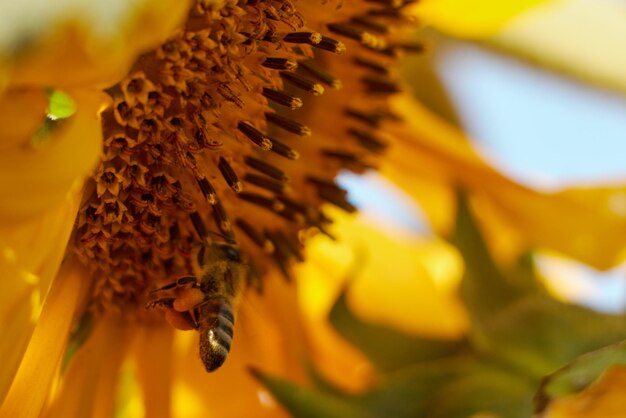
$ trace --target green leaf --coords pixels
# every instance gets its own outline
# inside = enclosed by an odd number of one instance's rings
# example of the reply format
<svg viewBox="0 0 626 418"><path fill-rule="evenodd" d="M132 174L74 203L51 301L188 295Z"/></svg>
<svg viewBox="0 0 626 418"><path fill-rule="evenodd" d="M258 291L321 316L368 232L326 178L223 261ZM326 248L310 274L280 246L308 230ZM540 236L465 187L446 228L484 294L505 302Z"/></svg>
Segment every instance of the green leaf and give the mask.
<svg viewBox="0 0 626 418"><path fill-rule="evenodd" d="M348 397L339 397L298 386L286 380L270 376L259 371L252 369L251 372L272 394L282 406L288 410L294 418L317 418L321 417L330 418L342 418L351 417L374 418L375 416L360 408L357 404L348 402Z"/></svg>
<svg viewBox="0 0 626 418"><path fill-rule="evenodd" d="M465 275L461 285L461 295L465 304L469 311L476 331L481 331L485 322L513 303L524 294L525 289L508 282L508 278L501 272L494 262L491 256L470 209L467 197L463 193L458 193L457 218L452 241L462 254L465 261Z"/></svg>
<svg viewBox="0 0 626 418"><path fill-rule="evenodd" d="M406 335L386 327L362 322L351 313L347 305L345 292L341 292L330 313L330 322L338 330L340 334L364 353L380 371L388 372L420 362L430 361L458 354L467 348L467 342L463 340L436 340Z"/></svg>
<svg viewBox="0 0 626 418"><path fill-rule="evenodd" d="M576 393L582 390L599 378L602 373L611 366L617 364L626 365L626 342L621 342L584 355L579 357L570 363L545 378L542 382L536 397L536 404L537 412L541 412L553 399L567 395Z"/></svg>
<svg viewBox="0 0 626 418"><path fill-rule="evenodd" d="M531 416L532 410L532 399L531 395L536 386L536 382L515 374L510 371L486 364L477 364L473 372L461 374L458 378L446 383L437 391L427 415L430 418L465 418L481 412L508 418L527 418Z"/></svg>
<svg viewBox="0 0 626 418"><path fill-rule="evenodd" d="M466 198L460 194L456 229L454 238L465 260L467 270L461 286L463 299L470 312L472 320L472 341L479 352L498 361L503 361L527 375L538 378L583 353L626 338L626 317L602 314L589 309L560 302L549 296L538 283L532 263L526 255L517 267L508 271L501 270L492 259L471 212Z"/></svg>

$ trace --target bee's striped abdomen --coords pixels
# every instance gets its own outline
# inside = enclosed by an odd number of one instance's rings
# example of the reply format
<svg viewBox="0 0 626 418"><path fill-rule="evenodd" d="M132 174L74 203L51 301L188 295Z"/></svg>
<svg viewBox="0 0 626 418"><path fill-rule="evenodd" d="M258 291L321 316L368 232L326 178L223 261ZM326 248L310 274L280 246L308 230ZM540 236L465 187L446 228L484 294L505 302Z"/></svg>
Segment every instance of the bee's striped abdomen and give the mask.
<svg viewBox="0 0 626 418"><path fill-rule="evenodd" d="M201 320L199 324L200 340L200 357L208 372L214 371L222 365L227 357L231 347L234 329L234 317L232 308L229 302L223 298L218 298L208 301L205 306L200 307L200 316Z"/></svg>

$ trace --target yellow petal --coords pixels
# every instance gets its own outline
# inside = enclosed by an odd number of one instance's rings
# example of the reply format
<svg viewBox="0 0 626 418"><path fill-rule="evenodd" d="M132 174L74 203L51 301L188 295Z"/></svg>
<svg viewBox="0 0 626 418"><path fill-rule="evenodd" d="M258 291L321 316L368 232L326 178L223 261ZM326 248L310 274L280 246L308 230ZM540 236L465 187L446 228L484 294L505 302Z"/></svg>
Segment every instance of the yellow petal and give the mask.
<svg viewBox="0 0 626 418"><path fill-rule="evenodd" d="M57 88L92 87L107 87L115 83L126 74L138 55L159 44L181 23L188 10L189 2L182 0L142 0L133 2L109 2L105 5L112 11L104 17L100 2L85 3L59 12L58 8L49 11L49 16L43 17L42 28L34 33L23 34L30 36L31 42L18 50L19 54L11 55L5 50L4 64L11 67L11 84L18 85L51 86Z"/></svg>
<svg viewBox="0 0 626 418"><path fill-rule="evenodd" d="M40 313L41 304L47 293L53 278L57 274L74 222L80 198L80 187L75 187L61 205L52 208L33 219L15 224L0 224L0 325L0 355L3 359L3 366L0 370L0 399L4 398L19 365Z"/></svg>
<svg viewBox="0 0 626 418"><path fill-rule="evenodd" d="M556 193L542 193L523 186L507 178L485 163L473 149L463 133L432 114L405 96L397 98L394 109L405 117L406 124L393 124L388 127L399 140L383 161L383 172L400 185L409 184L414 177L448 189L465 188L472 196L472 202L479 207L479 219L483 221L490 247L504 258L513 258L532 247L542 247L549 248L602 269L614 266L622 260L626 234L626 207L623 188L615 187L593 188L565 191ZM448 226L443 226L444 232L448 231L455 214L450 212ZM445 197L442 205L433 207L445 207Z"/></svg>
<svg viewBox="0 0 626 418"><path fill-rule="evenodd" d="M9 150L13 147L24 146L35 134L45 121L48 104L48 98L43 88L13 88L0 95L0 151L4 152Z"/></svg>
<svg viewBox="0 0 626 418"><path fill-rule="evenodd" d="M588 387L576 394L563 397L558 399L553 402L543 416L545 418L621 418L626 416L626 402L624 402L624 392L626 389L626 366L622 365L614 365L605 371L599 379Z"/></svg>
<svg viewBox="0 0 626 418"><path fill-rule="evenodd" d="M54 281L44 304L42 312L22 361L8 393L0 409L0 417L28 418L38 416L48 395L53 380L65 349L70 327L77 308L83 300L85 288L85 280L83 267L71 259L62 267L58 276Z"/></svg>
<svg viewBox="0 0 626 418"><path fill-rule="evenodd" d="M76 92L71 96L77 102L77 112L71 117L58 122L59 126L39 143L29 142L29 137L0 152L0 218L2 222L11 223L26 219L47 210L61 201L77 179L81 181L93 168L99 156L102 144L100 122L97 113L104 99L103 94L98 92Z"/></svg>
<svg viewBox="0 0 626 418"><path fill-rule="evenodd" d="M530 59L534 63L547 66L555 70L581 78L586 81L626 93L626 76L623 70L626 64L626 3L619 1L573 0L549 3L537 8L513 21L490 41L499 47Z"/></svg>
<svg viewBox="0 0 626 418"><path fill-rule="evenodd" d="M334 227L333 231L339 238L339 243L312 241L307 251L309 264L324 266L324 274L319 279L332 283L323 298L309 299L310 291L300 299L304 310L311 311L320 310L324 312L335 299L339 290L348 278L352 279L348 296L348 303L356 315L367 321L387 325L411 334L453 338L463 334L467 325L466 316L452 293L462 274L462 259L450 245L438 240L427 240L417 237L393 237L368 225L367 221L359 219L352 220L338 211L333 211ZM439 318L436 322L431 321L432 316ZM381 277L385 277L385 282L381 284Z"/></svg>
<svg viewBox="0 0 626 418"><path fill-rule="evenodd" d="M135 362L137 366L138 381L143 391L145 416L157 418L161 417L166 418L171 416L170 393L173 387L172 382L173 373L172 366L172 349L174 334L173 328L164 323L163 325L145 325L137 330L137 340L135 344Z"/></svg>
<svg viewBox="0 0 626 418"><path fill-rule="evenodd" d="M131 327L125 326L118 320L103 319L98 321L88 339L72 358L68 368L62 376L60 386L50 401L43 416L48 418L83 417L99 417L103 418L113 416L117 391L117 387L121 366L129 344L132 340Z"/></svg>
<svg viewBox="0 0 626 418"><path fill-rule="evenodd" d="M419 3L416 7L416 13L425 23L454 36L478 39L487 37L497 32L512 18L528 9L536 6L547 1L545 0L510 0L506 1L490 0L476 0L472 1L462 0L426 0Z"/></svg>

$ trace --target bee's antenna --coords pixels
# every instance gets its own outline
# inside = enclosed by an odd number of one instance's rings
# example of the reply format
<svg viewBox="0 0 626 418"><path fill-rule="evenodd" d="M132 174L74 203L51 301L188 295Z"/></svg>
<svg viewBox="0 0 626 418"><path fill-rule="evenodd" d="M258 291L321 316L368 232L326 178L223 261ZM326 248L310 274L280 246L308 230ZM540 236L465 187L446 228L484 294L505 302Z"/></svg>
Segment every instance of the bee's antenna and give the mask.
<svg viewBox="0 0 626 418"><path fill-rule="evenodd" d="M208 234L218 237L224 240L224 242L225 242L232 245L232 244L236 244L236 242L233 236L227 236L218 232L212 231L207 231Z"/></svg>
<svg viewBox="0 0 626 418"><path fill-rule="evenodd" d="M210 236L215 236L221 238L225 242L232 245L237 244L233 236L227 236L218 232L208 230L206 226L199 213L196 211L189 214L191 220L195 230L202 242L203 241L208 242Z"/></svg>

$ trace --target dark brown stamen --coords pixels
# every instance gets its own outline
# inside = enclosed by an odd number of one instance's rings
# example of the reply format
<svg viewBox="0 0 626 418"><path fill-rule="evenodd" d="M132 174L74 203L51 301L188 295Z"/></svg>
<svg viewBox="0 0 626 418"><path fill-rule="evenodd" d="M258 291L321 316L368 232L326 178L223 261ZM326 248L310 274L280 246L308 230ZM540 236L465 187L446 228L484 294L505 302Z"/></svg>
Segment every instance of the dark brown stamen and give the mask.
<svg viewBox="0 0 626 418"><path fill-rule="evenodd" d="M357 140L362 147L372 152L377 153L381 152L388 146L387 142L366 131L354 128L348 128L347 133L357 139Z"/></svg>
<svg viewBox="0 0 626 418"><path fill-rule="evenodd" d="M290 181L290 178L283 171L272 165L261 160L249 156L245 156L244 162L250 167L268 176L280 181L285 182Z"/></svg>
<svg viewBox="0 0 626 418"><path fill-rule="evenodd" d="M402 50L403 51L409 53L419 53L423 52L427 48L426 47L423 43L417 42L403 42L399 43L394 43L391 47Z"/></svg>
<svg viewBox="0 0 626 418"><path fill-rule="evenodd" d="M241 192L243 188L242 184L234 170L228 162L224 158L220 156L218 164L218 167L223 177L231 189L237 193Z"/></svg>
<svg viewBox="0 0 626 418"><path fill-rule="evenodd" d="M355 109L349 108L345 108L345 114L361 122L363 122L373 127L378 127L380 123L381 118L378 114L372 113L365 113L361 111Z"/></svg>
<svg viewBox="0 0 626 418"><path fill-rule="evenodd" d="M304 44L317 45L321 42L323 38L321 34L316 32L291 32L286 35L283 39L284 42L293 43L300 43Z"/></svg>
<svg viewBox="0 0 626 418"><path fill-rule="evenodd" d="M386 65L377 61L371 60L367 58L359 57L355 57L353 61L356 65L382 75L389 75L389 67Z"/></svg>
<svg viewBox="0 0 626 418"><path fill-rule="evenodd" d="M321 199L325 200L342 209L349 213L353 213L357 210L355 206L348 202L347 197L347 192L334 184L334 187L329 187L325 185L320 184L316 184L318 193L318 195Z"/></svg>
<svg viewBox="0 0 626 418"><path fill-rule="evenodd" d="M368 48L379 49L384 48L386 45L384 40L373 35L364 30L358 28L345 23L332 23L327 25L329 30L334 33L357 41Z"/></svg>
<svg viewBox="0 0 626 418"><path fill-rule="evenodd" d="M262 65L267 68L278 70L284 70L291 71L295 70L298 66L298 62L294 60L285 58L277 58L269 57L271 58L266 58Z"/></svg>
<svg viewBox="0 0 626 418"><path fill-rule="evenodd" d="M193 212L189 214L189 215L195 230L201 240L203 241L207 238L209 234L206 225L200 216L198 212Z"/></svg>
<svg viewBox="0 0 626 418"><path fill-rule="evenodd" d="M404 0L364 0L368 2L380 4L389 7L394 8L398 8L402 7L405 3Z"/></svg>
<svg viewBox="0 0 626 418"><path fill-rule="evenodd" d="M288 82L294 86L312 94L316 96L320 95L324 93L324 87L320 84L314 81L308 79L298 74L289 72L281 72L280 75L284 80Z"/></svg>
<svg viewBox="0 0 626 418"><path fill-rule="evenodd" d="M267 252L271 254L274 250L274 246L271 241L264 236L263 233L255 229L254 227L244 220L239 217L235 222L238 227L256 244Z"/></svg>
<svg viewBox="0 0 626 418"><path fill-rule="evenodd" d="M387 7L388 8L375 9L371 9L366 12L367 15L372 16L379 16L394 19L401 19L403 20L408 18L403 14L402 10L397 8Z"/></svg>
<svg viewBox="0 0 626 418"><path fill-rule="evenodd" d="M365 87L367 92L371 94L394 94L400 92L400 88L393 81L386 79L371 77L367 76L361 78L361 82L363 83Z"/></svg>
<svg viewBox="0 0 626 418"><path fill-rule="evenodd" d="M366 28L371 31L383 34L389 33L389 27L386 25L378 22L368 17L364 16L357 16L351 18L351 22L357 24Z"/></svg>
<svg viewBox="0 0 626 418"><path fill-rule="evenodd" d="M213 204L213 210L214 218L219 229L220 229L221 233L225 235L228 240L234 240L232 233L232 227L228 216L221 202L218 200L214 206Z"/></svg>
<svg viewBox="0 0 626 418"><path fill-rule="evenodd" d="M208 180L207 178L202 178L197 180L202 193L209 203L213 206L217 201L217 195L215 190Z"/></svg>
<svg viewBox="0 0 626 418"><path fill-rule="evenodd" d="M278 194L282 194L285 189L285 184L277 180L263 176L251 173L247 173L244 177L244 181Z"/></svg>
<svg viewBox="0 0 626 418"><path fill-rule="evenodd" d="M296 160L299 159L300 155L299 153L287 145L277 140L270 138L272 142L272 147L271 151L277 154L292 160Z"/></svg>
<svg viewBox="0 0 626 418"><path fill-rule="evenodd" d="M239 130L255 144L264 150L271 150L271 141L263 133L253 126L250 122L244 121L240 121L237 126Z"/></svg>
<svg viewBox="0 0 626 418"><path fill-rule="evenodd" d="M294 258L301 262L304 262L304 257L298 245L294 243L281 232L280 231L276 231L271 234L272 240L279 250L289 257Z"/></svg>
<svg viewBox="0 0 626 418"><path fill-rule="evenodd" d="M284 209L284 205L279 201L274 199L268 198L259 194L247 192L243 192L237 195L240 199L270 210L274 212L280 212Z"/></svg>
<svg viewBox="0 0 626 418"><path fill-rule="evenodd" d="M321 152L324 156L334 159L338 160L342 165L342 166L355 172L361 172L368 169L372 169L372 166L362 161L354 154L346 151L322 149Z"/></svg>
<svg viewBox="0 0 626 418"><path fill-rule="evenodd" d="M270 88L264 87L262 94L268 99L273 101L278 104L288 107L293 110L300 108L304 105L300 98L291 96L279 91Z"/></svg>
<svg viewBox="0 0 626 418"><path fill-rule="evenodd" d="M301 136L310 136L311 132L310 128L296 121L286 117L279 115L275 113L266 112L265 115L267 121L287 131L295 134Z"/></svg>
<svg viewBox="0 0 626 418"><path fill-rule="evenodd" d="M341 80L309 63L311 62L302 62L301 67L315 77L315 78L329 86L335 89L339 89L343 86Z"/></svg>
<svg viewBox="0 0 626 418"><path fill-rule="evenodd" d="M331 52L339 54L344 53L346 49L345 45L341 42L327 36L323 36L321 42L318 44L314 45L314 47Z"/></svg>
<svg viewBox="0 0 626 418"><path fill-rule="evenodd" d="M267 42L276 43L280 41L280 35L273 31L269 30L263 35L262 40Z"/></svg>

